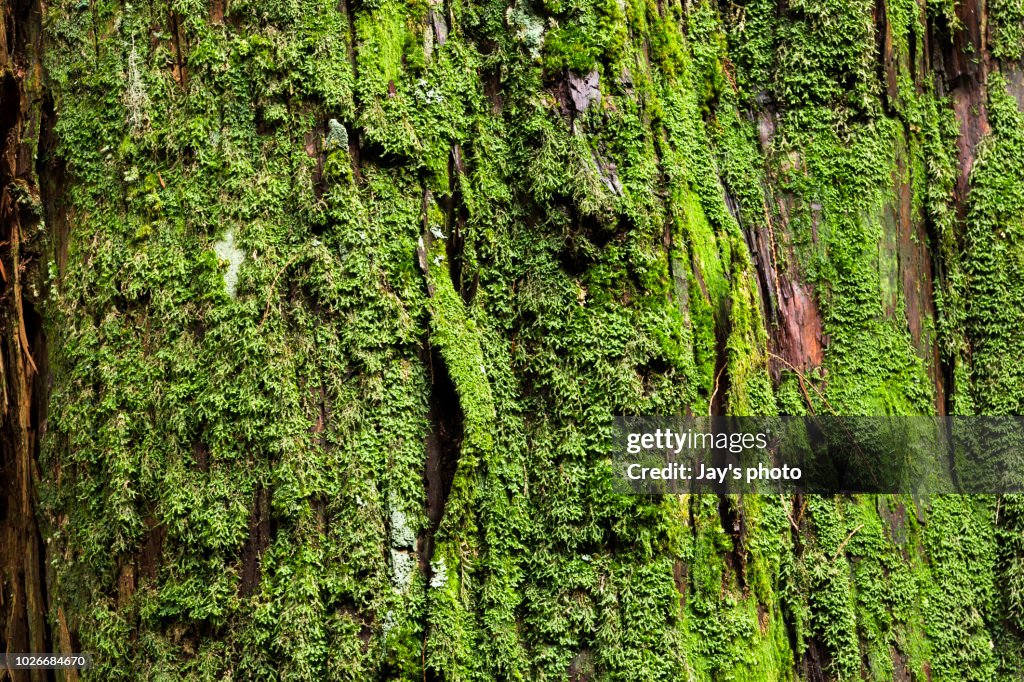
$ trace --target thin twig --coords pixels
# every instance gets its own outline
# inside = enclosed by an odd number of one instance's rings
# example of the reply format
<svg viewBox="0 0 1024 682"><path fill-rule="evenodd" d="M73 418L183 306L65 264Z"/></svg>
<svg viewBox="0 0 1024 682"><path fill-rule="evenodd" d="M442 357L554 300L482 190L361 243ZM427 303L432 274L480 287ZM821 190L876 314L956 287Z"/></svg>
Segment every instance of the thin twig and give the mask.
<svg viewBox="0 0 1024 682"><path fill-rule="evenodd" d="M838 419L839 424L844 431L859 454L866 457L857 440L846 424L842 416L834 409L820 390L812 383L811 387L819 397L834 417ZM800 370L790 363L784 358L769 351L768 355L781 361L797 374L800 385L805 397L811 410L812 416L816 416L813 409L804 381L804 377ZM877 484L877 477L872 469L868 469L873 479Z"/></svg>
<svg viewBox="0 0 1024 682"><path fill-rule="evenodd" d="M713 402L716 398L719 386L719 381L723 372L726 369L727 363L724 363L717 373L715 377L713 391L709 399L709 409L708 416L712 416L713 410Z"/></svg>
<svg viewBox="0 0 1024 682"><path fill-rule="evenodd" d="M835 553L832 559L834 561L838 558L847 544L858 531L865 525L862 523L852 530L847 536L840 544Z"/></svg>
<svg viewBox="0 0 1024 682"><path fill-rule="evenodd" d="M799 533L800 531L800 521L801 523L806 508L807 502L806 497L802 503L798 514L796 520L793 519L791 512L787 510L786 514L794 530Z"/></svg>
<svg viewBox="0 0 1024 682"><path fill-rule="evenodd" d="M798 533L800 532L800 527L794 519L792 515L791 511L787 510L785 513L794 531Z"/></svg>
<svg viewBox="0 0 1024 682"><path fill-rule="evenodd" d="M782 362L797 375L799 383L813 415L815 414L814 410L805 382L805 375L796 367L783 357L769 351L769 356ZM835 416L839 416L835 409L831 405L821 391L811 382L811 387L831 413Z"/></svg>
<svg viewBox="0 0 1024 682"><path fill-rule="evenodd" d="M774 281L776 300L782 295L778 275L778 260L776 252L777 250L773 226L770 213L767 202L762 202L764 213L770 241L771 250L770 254L771 260L772 276Z"/></svg>
<svg viewBox="0 0 1024 682"><path fill-rule="evenodd" d="M15 219L12 229L11 247L13 278L13 290L18 326L19 339L26 359L32 374L37 374L38 370L31 354L25 324L24 306L22 300L19 263L20 253L20 236L18 223Z"/></svg>

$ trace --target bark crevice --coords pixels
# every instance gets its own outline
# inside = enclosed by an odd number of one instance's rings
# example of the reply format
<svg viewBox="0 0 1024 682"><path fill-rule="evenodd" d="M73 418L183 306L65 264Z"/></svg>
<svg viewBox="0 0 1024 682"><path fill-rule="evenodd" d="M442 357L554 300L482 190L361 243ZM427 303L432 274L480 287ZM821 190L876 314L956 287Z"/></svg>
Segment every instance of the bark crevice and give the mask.
<svg viewBox="0 0 1024 682"><path fill-rule="evenodd" d="M463 436L463 417L454 385L443 360L436 349L430 348L426 352L431 374L431 391L428 416L430 428L426 438L426 455L423 476L425 491L427 525L418 536L416 549L420 568L428 584L432 576L431 562L434 549L434 537L441 523L458 464Z"/></svg>

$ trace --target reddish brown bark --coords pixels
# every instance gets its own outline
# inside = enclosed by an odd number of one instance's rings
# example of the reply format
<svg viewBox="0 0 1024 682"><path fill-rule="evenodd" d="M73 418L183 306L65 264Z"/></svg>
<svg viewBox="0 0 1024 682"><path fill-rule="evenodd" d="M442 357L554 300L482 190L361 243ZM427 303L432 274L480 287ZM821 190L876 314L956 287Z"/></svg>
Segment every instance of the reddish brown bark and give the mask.
<svg viewBox="0 0 1024 682"><path fill-rule="evenodd" d="M43 547L36 517L37 449L46 364L43 337L31 300L27 300L25 281L34 277L38 266L36 247L26 239L38 222L37 208L41 203L35 168L35 141L39 139L41 76L38 45L41 27L39 4L31 3L12 5L6 2L0 8L0 330L0 406L3 412L0 427L0 650L11 653L52 651L47 623ZM11 671L6 674L13 680L45 681L46 671Z"/></svg>

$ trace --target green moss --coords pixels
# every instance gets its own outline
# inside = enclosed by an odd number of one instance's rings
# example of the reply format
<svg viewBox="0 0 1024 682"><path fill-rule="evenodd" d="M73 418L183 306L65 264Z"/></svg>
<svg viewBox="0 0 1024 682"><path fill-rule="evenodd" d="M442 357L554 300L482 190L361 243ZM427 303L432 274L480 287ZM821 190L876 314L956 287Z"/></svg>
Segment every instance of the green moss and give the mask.
<svg viewBox="0 0 1024 682"><path fill-rule="evenodd" d="M987 6L988 13L991 29L991 45L992 55L1000 59L1011 60L1019 59L1024 50L1024 7L1021 3L1010 0L996 0Z"/></svg>
<svg viewBox="0 0 1024 682"><path fill-rule="evenodd" d="M553 73L563 71L567 69L585 74L591 70L599 54L599 48L589 39L590 35L582 26L574 23L563 27L561 26L548 31L545 35L544 46L544 59L545 69Z"/></svg>
<svg viewBox="0 0 1024 682"><path fill-rule="evenodd" d="M970 368L973 403L979 411L997 414L1018 414L1024 407L1024 375L1019 364L1013 361L1024 348L1014 328L1024 309L1024 285L1013 275L1024 253L1019 244L1022 227L1020 216L1024 204L1019 165L1024 156L1024 120L1001 75L993 74L989 80L989 113L993 134L981 148L971 179L970 212L965 241L965 254L963 263L966 330L971 342Z"/></svg>
<svg viewBox="0 0 1024 682"><path fill-rule="evenodd" d="M206 4L177 5L187 50L183 79L164 8L69 1L49 7L50 74L60 156L67 166L70 233L65 270L57 274L45 312L54 386L41 462L43 516L54 550L52 593L82 648L96 654L95 679L423 679L425 667L453 680L530 679L793 679L812 648L827 655L834 678L896 679L898 662L924 679L994 679L1009 669L1014 637L1000 619L1019 621L1017 514L1008 503L999 526L989 499L939 498L917 511L913 500L882 498L633 498L613 494L608 460L612 415L708 413L714 396L728 414L929 413L934 404L930 380L912 342L886 241L885 211L904 184L935 229L933 249L952 280L940 282L938 329L947 359L955 360L956 408L1013 411L1020 397L1013 324L1022 307L1012 268L1019 258L1020 117L998 74L989 83L992 136L979 151L964 236L952 202L957 124L948 104L910 79L908 44L925 33L915 4L887 4L898 57L900 105L885 109L877 80L871 3L797 3L780 16L775 3L548 2L538 6L467 2L431 7L449 31L442 45L424 3L369 2L341 12L334 2L232 3L224 23L211 21ZM769 346L773 300L764 300L745 234L772 225L780 268L790 266L813 290L825 328L824 366L774 379ZM426 437L442 422L463 424L458 463L431 557L413 555L428 530L423 479ZM600 71L602 103L567 117L555 87L566 71ZM430 410L437 377L426 349L437 349L458 399L443 420ZM227 233L244 254L230 297L215 245ZM426 279L417 264L418 238L432 227L446 236L430 248ZM774 131L761 147L757 124L764 115Z"/></svg>

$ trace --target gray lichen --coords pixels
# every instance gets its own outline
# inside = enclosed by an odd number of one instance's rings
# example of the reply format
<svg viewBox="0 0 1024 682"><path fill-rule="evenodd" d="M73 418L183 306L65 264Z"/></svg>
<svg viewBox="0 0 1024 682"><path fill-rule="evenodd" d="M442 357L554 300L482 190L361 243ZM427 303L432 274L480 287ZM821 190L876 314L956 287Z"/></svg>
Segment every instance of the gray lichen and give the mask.
<svg viewBox="0 0 1024 682"><path fill-rule="evenodd" d="M349 144L347 129L337 120L332 118L328 121L325 148L329 151L347 148Z"/></svg>
<svg viewBox="0 0 1024 682"><path fill-rule="evenodd" d="M416 568L416 560L411 552L403 549L392 549L390 553L391 557L392 578L393 584L400 588L406 588L411 584L413 575Z"/></svg>
<svg viewBox="0 0 1024 682"><path fill-rule="evenodd" d="M408 519L405 513L397 509L393 509L390 514L391 530L391 538L392 546L396 548L410 548L414 547L416 539L415 533L409 524Z"/></svg>
<svg viewBox="0 0 1024 682"><path fill-rule="evenodd" d="M544 21L530 10L527 4L523 2L517 2L514 6L509 8L506 13L506 18L510 26L515 29L517 38L525 44L529 51L531 58L536 59L540 58L544 42Z"/></svg>
<svg viewBox="0 0 1024 682"><path fill-rule="evenodd" d="M214 250L219 260L227 263L227 268L224 273L224 281L227 292L234 299L237 295L237 289L239 270L246 254L235 243L233 229L228 229L223 238L214 244Z"/></svg>

